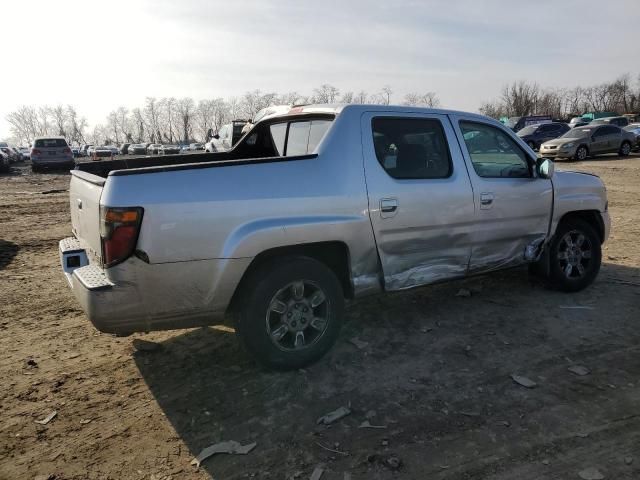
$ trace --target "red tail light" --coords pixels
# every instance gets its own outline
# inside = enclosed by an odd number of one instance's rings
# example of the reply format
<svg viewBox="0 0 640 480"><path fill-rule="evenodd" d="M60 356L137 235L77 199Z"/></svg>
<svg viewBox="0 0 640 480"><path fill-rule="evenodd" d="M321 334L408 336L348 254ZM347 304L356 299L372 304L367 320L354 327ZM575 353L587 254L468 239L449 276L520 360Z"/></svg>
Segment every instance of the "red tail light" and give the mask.
<svg viewBox="0 0 640 480"><path fill-rule="evenodd" d="M40 155L41 153L42 152L38 149L35 149L35 148L31 150L31 155Z"/></svg>
<svg viewBox="0 0 640 480"><path fill-rule="evenodd" d="M123 208L101 207L100 212L101 226L100 230L102 249L102 262L106 269L124 261L130 257L134 252L137 242L143 214L143 209L139 207Z"/></svg>
<svg viewBox="0 0 640 480"><path fill-rule="evenodd" d="M67 147L67 149L66 147L63 151L63 153L67 154L71 154L72 153L71 149Z"/></svg>

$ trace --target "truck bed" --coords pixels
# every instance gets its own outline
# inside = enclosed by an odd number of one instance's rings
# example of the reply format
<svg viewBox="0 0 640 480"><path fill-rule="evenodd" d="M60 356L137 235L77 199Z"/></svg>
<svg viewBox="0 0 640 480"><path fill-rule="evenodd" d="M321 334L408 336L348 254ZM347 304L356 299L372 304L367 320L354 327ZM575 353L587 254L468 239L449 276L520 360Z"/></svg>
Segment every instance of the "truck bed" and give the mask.
<svg viewBox="0 0 640 480"><path fill-rule="evenodd" d="M78 163L75 170L86 172L101 177L106 178L112 170L125 170L152 167L161 167L188 164L197 164L236 159L238 155L231 151L220 152L196 154L181 154L157 156L135 156L120 158L113 160L91 161Z"/></svg>

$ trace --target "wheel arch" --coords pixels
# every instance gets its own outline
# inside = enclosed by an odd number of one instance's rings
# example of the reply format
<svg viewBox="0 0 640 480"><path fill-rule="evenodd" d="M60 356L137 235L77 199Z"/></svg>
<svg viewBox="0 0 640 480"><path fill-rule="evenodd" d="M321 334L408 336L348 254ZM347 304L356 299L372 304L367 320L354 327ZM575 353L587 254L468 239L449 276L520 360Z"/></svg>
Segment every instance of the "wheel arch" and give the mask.
<svg viewBox="0 0 640 480"><path fill-rule="evenodd" d="M310 243L275 247L260 252L251 262L244 273L233 294L226 313L233 313L237 311L241 298L241 294L253 272L267 263L279 258L300 256L312 258L324 264L334 273L340 282L346 298L354 298L354 290L351 273L349 248L344 241L322 241Z"/></svg>
<svg viewBox="0 0 640 480"><path fill-rule="evenodd" d="M579 210L575 211L571 211L564 214L560 219L557 224L558 225L571 218L578 218L586 222L593 227L596 231L600 240L600 243L603 244L605 239L605 225L599 211L595 210Z"/></svg>

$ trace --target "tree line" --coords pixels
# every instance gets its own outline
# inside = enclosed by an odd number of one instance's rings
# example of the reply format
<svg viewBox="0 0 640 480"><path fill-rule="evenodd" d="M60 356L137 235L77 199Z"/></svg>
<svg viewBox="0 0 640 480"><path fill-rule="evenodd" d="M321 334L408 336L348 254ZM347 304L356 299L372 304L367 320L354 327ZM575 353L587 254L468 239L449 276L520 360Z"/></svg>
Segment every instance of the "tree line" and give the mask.
<svg viewBox="0 0 640 480"><path fill-rule="evenodd" d="M19 145L28 145L35 137L49 135L64 136L73 146L88 143L99 145L148 142L169 144L205 141L209 131L218 132L223 125L235 119L250 120L262 109L272 105L286 105L324 103L391 104L393 89L387 84L378 93L343 91L331 84L323 84L313 90L311 94L304 95L294 91L282 94L257 90L249 91L239 97L202 99L197 101L189 97L180 98L170 97L147 97L143 105L132 108L121 106L110 112L104 122L90 127L85 117L80 115L75 106L34 106L24 105L6 116L13 141ZM440 107L440 101L434 92L404 94L401 104L415 106Z"/></svg>
<svg viewBox="0 0 640 480"><path fill-rule="evenodd" d="M480 113L495 118L533 115L537 114L548 115L558 119L567 119L590 111L615 112L619 114L640 112L640 74L633 82L629 74L625 74L613 81L587 87L579 86L571 88L544 88L535 83L524 81L517 81L503 86L500 96L492 101L483 103L479 109Z"/></svg>

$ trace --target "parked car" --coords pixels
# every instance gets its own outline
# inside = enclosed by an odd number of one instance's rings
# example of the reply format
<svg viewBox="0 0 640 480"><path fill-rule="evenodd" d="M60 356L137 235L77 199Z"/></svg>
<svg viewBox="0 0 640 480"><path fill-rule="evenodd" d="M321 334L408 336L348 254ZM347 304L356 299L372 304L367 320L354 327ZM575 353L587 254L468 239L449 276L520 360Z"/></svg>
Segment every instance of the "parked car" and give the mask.
<svg viewBox="0 0 640 480"><path fill-rule="evenodd" d="M24 160L30 160L30 148L24 147L19 147L19 149L21 153Z"/></svg>
<svg viewBox="0 0 640 480"><path fill-rule="evenodd" d="M21 160L21 156L19 152L13 147L3 142L5 146L0 146L0 151L4 152L8 157L8 158L11 163L15 163Z"/></svg>
<svg viewBox="0 0 640 480"><path fill-rule="evenodd" d="M179 154L180 152L180 147L176 145L162 145L159 150L159 153L164 155L171 154Z"/></svg>
<svg viewBox="0 0 640 480"><path fill-rule="evenodd" d="M538 150L541 144L545 142L556 138L570 130L569 124L558 122L552 122L550 123L536 124L525 127L517 132L517 135L534 150Z"/></svg>
<svg viewBox="0 0 640 480"><path fill-rule="evenodd" d="M247 122L244 120L234 120L234 121L221 127L218 133L212 137L216 141L216 146L219 151L229 150L236 144L243 135L243 129Z"/></svg>
<svg viewBox="0 0 640 480"><path fill-rule="evenodd" d="M568 124L570 128L574 128L586 125L591 122L591 119L584 117L574 117L570 119L569 124Z"/></svg>
<svg viewBox="0 0 640 480"><path fill-rule="evenodd" d="M96 147L92 149L91 154L91 161L98 161L106 159L110 159L115 156L114 152L112 148L107 146L100 147Z"/></svg>
<svg viewBox="0 0 640 480"><path fill-rule="evenodd" d="M33 142L30 154L32 171L36 172L46 168L74 168L75 162L72 151L63 137L37 137Z"/></svg>
<svg viewBox="0 0 640 480"><path fill-rule="evenodd" d="M511 128L514 132L518 132L523 128L530 125L552 122L552 117L547 115L531 115L529 116L515 117L511 117L507 119L506 125Z"/></svg>
<svg viewBox="0 0 640 480"><path fill-rule="evenodd" d="M587 112L582 115L582 117L588 119L593 120L601 118L612 117L617 116L617 112Z"/></svg>
<svg viewBox="0 0 640 480"><path fill-rule="evenodd" d="M98 148L94 145L89 145L86 151L88 157L91 157L95 148Z"/></svg>
<svg viewBox="0 0 640 480"><path fill-rule="evenodd" d="M593 120L591 124L595 125L604 124L608 124L615 125L622 128L629 125L629 121L627 117L621 116L615 117L606 117Z"/></svg>
<svg viewBox="0 0 640 480"><path fill-rule="evenodd" d="M145 144L130 144L128 148L128 154L131 155L145 155L147 152L147 148Z"/></svg>
<svg viewBox="0 0 640 480"><path fill-rule="evenodd" d="M5 173L10 171L10 163L9 157L4 151L0 150L0 172Z"/></svg>
<svg viewBox="0 0 640 480"><path fill-rule="evenodd" d="M160 144L149 144L147 147L147 154L151 155L155 154L159 154L160 149L162 145Z"/></svg>
<svg viewBox="0 0 640 480"><path fill-rule="evenodd" d="M111 145L107 145L102 148L106 148L110 150L111 150L114 156L119 154L120 152L120 151L119 147Z"/></svg>
<svg viewBox="0 0 640 480"><path fill-rule="evenodd" d="M636 151L640 150L640 123L633 123L628 126L623 128L625 129L624 130L631 133L635 135L636 140L636 144L632 145L632 150Z"/></svg>
<svg viewBox="0 0 640 480"><path fill-rule="evenodd" d="M127 155L129 153L128 150L131 144L129 143L124 143L120 145L119 150L119 154L123 155Z"/></svg>
<svg viewBox="0 0 640 480"><path fill-rule="evenodd" d="M564 291L578 291L592 283L600 268L602 243L607 239L610 224L606 189L597 175L569 172L554 173L553 161L537 158L511 130L490 118L470 113L410 107L359 105L333 106L306 106L294 113L262 120L232 150L200 156L137 158L81 164L72 173L70 185L71 219L75 236L60 241L60 263L73 292L92 323L101 331L119 334L215 324L230 314L240 338L261 364L284 369L300 368L320 358L337 339L343 319L344 299L401 290L528 263L553 286Z"/></svg>
<svg viewBox="0 0 640 480"><path fill-rule="evenodd" d="M204 150L204 145L201 143L191 143L189 147L189 150L193 151L197 151Z"/></svg>
<svg viewBox="0 0 640 480"><path fill-rule="evenodd" d="M594 156L598 154L615 153L625 156L629 154L636 139L633 133L625 131L614 125L596 124L593 120L589 125L573 129L556 139L543 143L540 148L540 154L544 157L583 160L589 156Z"/></svg>
<svg viewBox="0 0 640 480"><path fill-rule="evenodd" d="M85 157L89 156L89 154L88 149L94 145L89 144L85 144L83 145L82 145L79 152L79 156L81 157Z"/></svg>
<svg viewBox="0 0 640 480"><path fill-rule="evenodd" d="M80 147L78 146L72 146L71 149L72 153L75 159L76 158L80 157Z"/></svg>

